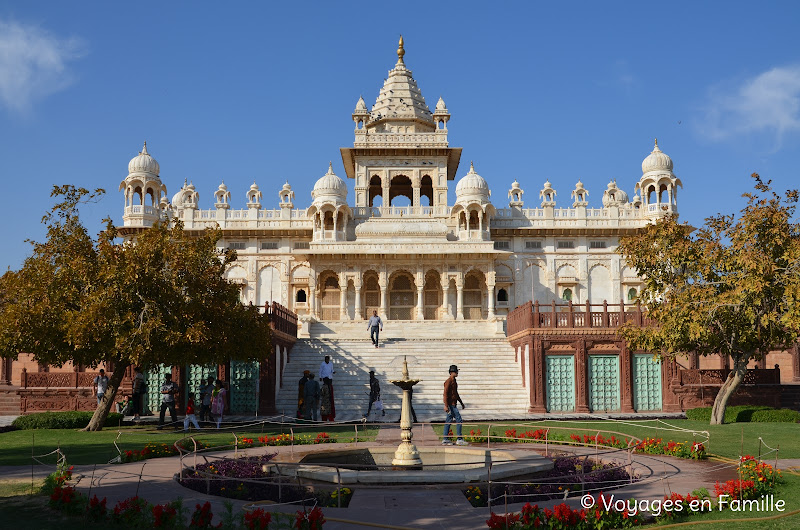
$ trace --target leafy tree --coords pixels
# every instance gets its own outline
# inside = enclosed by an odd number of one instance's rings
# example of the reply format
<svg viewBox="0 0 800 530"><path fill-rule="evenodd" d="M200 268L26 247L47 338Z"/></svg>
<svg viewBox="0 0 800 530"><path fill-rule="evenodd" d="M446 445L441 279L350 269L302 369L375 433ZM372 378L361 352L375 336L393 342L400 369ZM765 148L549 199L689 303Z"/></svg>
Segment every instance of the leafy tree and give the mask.
<svg viewBox="0 0 800 530"><path fill-rule="evenodd" d="M620 332L633 348L656 352L664 359L694 351L702 355L723 354L731 359L732 367L717 395L712 410L711 424L722 424L728 401L742 383L750 360L761 360L770 350L790 348L797 340L800 323L800 227L793 219L798 195L797 190L789 190L782 196L775 193L757 174L753 174L755 191L742 195L749 200L738 216L720 214L707 218L704 226L693 235L694 229L671 216L657 222L641 233L622 239L619 251L645 282L641 298L653 325L640 327L625 325Z"/></svg>
<svg viewBox="0 0 800 530"><path fill-rule="evenodd" d="M67 186L55 187L51 195L61 200L42 218L47 227L46 242L33 244L33 252L19 271L9 271L0 282L0 350L15 359L19 352L31 352L37 361L58 366L70 361L91 366L110 362L114 367L105 401L98 406L86 430L101 430L126 370L130 365L172 365L216 363L232 359L259 359L270 350L270 331L267 318L254 307L241 305L238 287L224 279L223 272L237 258L234 251L219 252L215 246L221 234L219 230L207 230L199 235L186 233L181 223L157 224L139 233L134 242L117 242L117 232L109 218L96 240L90 237L79 216L79 206L105 193Z"/></svg>

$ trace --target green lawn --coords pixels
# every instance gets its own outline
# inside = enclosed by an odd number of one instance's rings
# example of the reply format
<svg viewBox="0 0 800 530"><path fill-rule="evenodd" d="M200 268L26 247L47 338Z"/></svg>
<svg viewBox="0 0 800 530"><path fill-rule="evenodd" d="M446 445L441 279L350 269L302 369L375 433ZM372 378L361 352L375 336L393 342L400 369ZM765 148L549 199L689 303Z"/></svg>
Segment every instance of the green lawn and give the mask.
<svg viewBox="0 0 800 530"><path fill-rule="evenodd" d="M0 480L0 520L5 524L12 525L15 530L38 530L42 528L57 528L61 530L78 530L86 527L85 521L81 518L63 516L59 513L48 509L48 497L38 494L30 496L31 481L18 481ZM41 484L37 483L37 489Z"/></svg>
<svg viewBox="0 0 800 530"><path fill-rule="evenodd" d="M101 463L106 463L119 454L114 446L115 439L121 450L141 450L148 442L165 443L170 444L184 437L183 431L158 431L151 427L124 427L120 429L108 428L98 432L86 432L78 430L27 430L13 431L0 434L0 465L31 465L31 454L41 455L50 452L59 447L66 455L69 463L79 465ZM258 426L221 433L212 431L193 434L196 439L212 446L233 445L234 434L255 439L263 435L275 435L289 432L289 427L263 428ZM315 436L322 431L342 441L349 441L355 438L355 426L323 426L294 427L294 436ZM359 440L367 439L372 440L378 432L378 428L368 428L358 425ZM55 458L51 455L45 462L55 464ZM123 432L117 441L118 431Z"/></svg>
<svg viewBox="0 0 800 530"><path fill-rule="evenodd" d="M779 448L778 458L800 458L800 425L791 423L737 423L711 426L706 422L687 420L639 421L620 422L615 420L596 420L575 422L565 421L519 422L464 423L463 432L466 436L473 430L481 429L484 436L490 424L492 436L504 436L506 429L516 429L518 434L528 430L535 430L541 428L551 428L550 435L559 433L567 440L570 433L594 435L598 431L606 437L610 437L612 433L619 433L641 439L645 437L661 438L667 441L704 441L706 437L701 431L708 431L709 440L706 446L709 453L730 458L738 458L743 445L744 454L758 455L760 436L769 447ZM433 426L437 434L441 435L443 426ZM776 453L771 453L767 458L774 459ZM762 447L762 455L767 453L768 449Z"/></svg>

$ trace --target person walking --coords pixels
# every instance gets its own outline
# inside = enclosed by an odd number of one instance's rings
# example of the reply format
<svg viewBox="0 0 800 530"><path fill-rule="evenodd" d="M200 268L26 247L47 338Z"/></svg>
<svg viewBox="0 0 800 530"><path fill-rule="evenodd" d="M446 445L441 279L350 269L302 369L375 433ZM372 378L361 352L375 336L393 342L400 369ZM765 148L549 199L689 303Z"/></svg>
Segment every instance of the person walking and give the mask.
<svg viewBox="0 0 800 530"><path fill-rule="evenodd" d="M227 392L222 381L218 379L215 382L215 386L212 392L211 412L215 417L217 430L219 428L224 415L225 403L225 399Z"/></svg>
<svg viewBox="0 0 800 530"><path fill-rule="evenodd" d="M185 413L184 424L184 431L188 431L190 421L194 426L196 430L201 430L195 415L195 408L194 397L193 393L187 393L187 404Z"/></svg>
<svg viewBox="0 0 800 530"><path fill-rule="evenodd" d="M214 377L210 375L206 378L206 383L200 387L200 398L201 402L200 415L200 421L212 422L213 418L211 412L212 395L214 388Z"/></svg>
<svg viewBox="0 0 800 530"><path fill-rule="evenodd" d="M331 407L330 390L328 385L321 385L320 394L319 406L320 410L320 417L322 421L332 421L331 416Z"/></svg>
<svg viewBox="0 0 800 530"><path fill-rule="evenodd" d="M368 322L368 329L370 332L370 337L373 343L375 348L378 348L379 332L383 330L383 325L382 321L374 309L373 315Z"/></svg>
<svg viewBox="0 0 800 530"><path fill-rule="evenodd" d="M462 437L462 419L457 407L457 403L461 403L462 411L465 407L464 404L458 392L456 379L458 375L458 367L452 364L449 369L449 377L444 384L444 409L447 414L443 435L442 445L452 445L450 438L450 429L451 423L455 421L456 425L456 445L464 446L469 445Z"/></svg>
<svg viewBox="0 0 800 530"><path fill-rule="evenodd" d="M109 384L109 378L105 374L105 370L100 368L99 373L94 379L93 384L93 392L97 399L97 404L100 405L103 400Z"/></svg>
<svg viewBox="0 0 800 530"><path fill-rule="evenodd" d="M381 400L381 394L380 385L378 380L375 376L375 372L371 370L369 373L370 380L369 383L369 401L368 408L367 412L364 417L365 419L369 417L373 404ZM382 416L385 416L385 410L381 401L380 409L382 413ZM378 408L376 405L376 411Z"/></svg>
<svg viewBox="0 0 800 530"><path fill-rule="evenodd" d="M143 373L141 367L137 366L134 369L134 376L132 382L132 397L133 403L134 421L139 421L141 411L142 399L146 391L146 387Z"/></svg>
<svg viewBox="0 0 800 530"><path fill-rule="evenodd" d="M162 396L162 400L160 408L159 422L157 429L161 430L164 424L165 412L169 410L173 425L177 425L177 418L175 406L175 396L179 391L178 385L173 382L171 374L167 373L165 376L165 382L161 387L160 393Z"/></svg>
<svg viewBox="0 0 800 530"><path fill-rule="evenodd" d="M314 380L314 375L310 373L304 387L304 391L305 419L317 421L318 418L317 413L320 395L320 386L318 382Z"/></svg>
<svg viewBox="0 0 800 530"><path fill-rule="evenodd" d="M330 406L329 421L334 421L335 417L335 407L334 392L332 384L332 379L335 372L330 356L326 355L323 362L321 363L319 373L319 384L323 384L327 386L330 394Z"/></svg>
<svg viewBox="0 0 800 530"><path fill-rule="evenodd" d="M309 370L305 370L298 384L298 398L297 419L301 419L304 418L305 409L304 408L304 388L305 384L308 380L311 372Z"/></svg>

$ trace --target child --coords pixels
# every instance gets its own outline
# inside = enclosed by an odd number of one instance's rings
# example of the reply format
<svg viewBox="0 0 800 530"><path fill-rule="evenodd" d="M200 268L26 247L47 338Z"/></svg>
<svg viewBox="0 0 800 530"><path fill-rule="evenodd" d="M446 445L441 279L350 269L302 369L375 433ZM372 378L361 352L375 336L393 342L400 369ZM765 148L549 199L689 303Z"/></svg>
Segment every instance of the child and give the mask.
<svg viewBox="0 0 800 530"><path fill-rule="evenodd" d="M200 428L197 420L195 414L193 395L193 393L188 393L188 399L186 409L186 414L184 420L184 431L188 431L189 424L190 420L196 429L199 430Z"/></svg>

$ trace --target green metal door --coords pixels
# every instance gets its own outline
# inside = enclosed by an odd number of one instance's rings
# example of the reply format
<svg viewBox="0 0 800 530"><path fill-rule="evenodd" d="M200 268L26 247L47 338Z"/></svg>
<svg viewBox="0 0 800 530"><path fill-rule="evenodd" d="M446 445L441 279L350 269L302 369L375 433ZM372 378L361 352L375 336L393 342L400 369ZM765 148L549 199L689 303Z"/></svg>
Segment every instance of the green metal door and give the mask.
<svg viewBox="0 0 800 530"><path fill-rule="evenodd" d="M246 415L255 415L258 411L259 383L259 363L254 361L238 361L232 360L230 364L231 379L230 386L230 404L231 414Z"/></svg>
<svg viewBox="0 0 800 530"><path fill-rule="evenodd" d="M549 355L545 357L546 380L547 384L546 391L546 406L548 412L561 412L574 411L575 407L575 389L574 356L570 355Z"/></svg>
<svg viewBox="0 0 800 530"><path fill-rule="evenodd" d="M196 412L199 413L202 402L200 396L200 388L207 383L207 377L211 376L216 380L218 376L218 365L213 363L204 365L188 365L186 371L186 393L181 394L185 404L189 392L194 393L195 406Z"/></svg>
<svg viewBox="0 0 800 530"><path fill-rule="evenodd" d="M161 388L165 381L165 374L172 374L172 367L161 364L147 370L144 374L147 387L146 401L143 405L145 415L150 414L158 415L160 412L160 406L162 399L160 392Z"/></svg>
<svg viewBox="0 0 800 530"><path fill-rule="evenodd" d="M617 355L589 355L589 400L590 410L594 412L603 411L615 411L620 409L620 392L619 359Z"/></svg>
<svg viewBox="0 0 800 530"><path fill-rule="evenodd" d="M633 406L636 411L662 410L661 363L653 359L652 354L635 354L633 357L633 377L634 381L633 390Z"/></svg>

